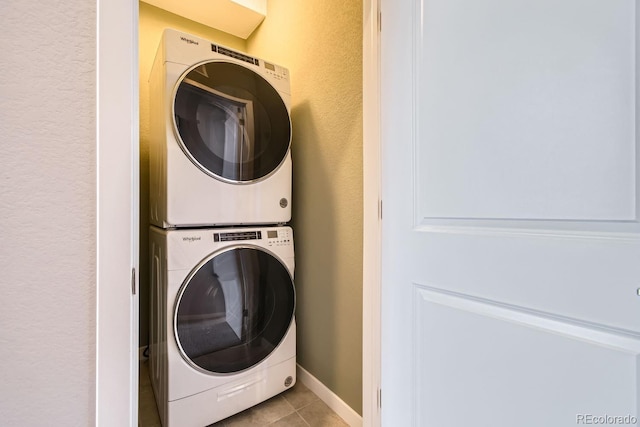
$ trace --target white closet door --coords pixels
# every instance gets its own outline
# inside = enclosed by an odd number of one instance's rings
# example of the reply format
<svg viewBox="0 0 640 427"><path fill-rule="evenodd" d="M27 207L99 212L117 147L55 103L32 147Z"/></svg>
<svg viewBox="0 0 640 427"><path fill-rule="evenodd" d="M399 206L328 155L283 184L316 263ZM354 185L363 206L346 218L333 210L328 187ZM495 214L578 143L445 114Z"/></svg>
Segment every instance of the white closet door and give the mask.
<svg viewBox="0 0 640 427"><path fill-rule="evenodd" d="M639 418L640 290L640 227L638 221L638 155L636 129L638 12L635 0L382 0L381 64L383 228L382 245L382 425L519 427L562 426L631 422Z"/></svg>

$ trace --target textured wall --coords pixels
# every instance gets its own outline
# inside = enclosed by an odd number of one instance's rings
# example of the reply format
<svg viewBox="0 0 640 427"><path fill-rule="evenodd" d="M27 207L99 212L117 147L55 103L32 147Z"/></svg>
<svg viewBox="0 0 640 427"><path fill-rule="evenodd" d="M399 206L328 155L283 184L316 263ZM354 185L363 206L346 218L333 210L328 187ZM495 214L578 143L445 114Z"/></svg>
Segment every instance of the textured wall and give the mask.
<svg viewBox="0 0 640 427"><path fill-rule="evenodd" d="M296 248L296 286L298 294L297 318L298 324L298 363L321 381L355 410L361 413L362 401L362 1L325 0L321 1L273 0L268 3L267 18L248 40L248 52L286 66L290 69L292 82L293 164L294 171L293 220Z"/></svg>
<svg viewBox="0 0 640 427"><path fill-rule="evenodd" d="M67 0L62 8L60 2L20 1L10 0L3 3L1 19L3 35L0 39L0 131L3 143L0 153L0 210L2 243L0 247L0 282L2 306L0 313L0 423L4 426L87 426L93 424L95 405L95 202L95 145L95 63L96 1Z"/></svg>
<svg viewBox="0 0 640 427"><path fill-rule="evenodd" d="M164 28L171 28L195 35L241 51L246 51L246 44L245 40L194 22L145 3L139 2L139 59L140 73L139 77L140 93L140 228L140 328L139 342L141 347L148 345L149 325L149 257L148 244L149 212L148 208L149 198L149 135L150 129L149 116L149 98L148 79L159 42Z"/></svg>

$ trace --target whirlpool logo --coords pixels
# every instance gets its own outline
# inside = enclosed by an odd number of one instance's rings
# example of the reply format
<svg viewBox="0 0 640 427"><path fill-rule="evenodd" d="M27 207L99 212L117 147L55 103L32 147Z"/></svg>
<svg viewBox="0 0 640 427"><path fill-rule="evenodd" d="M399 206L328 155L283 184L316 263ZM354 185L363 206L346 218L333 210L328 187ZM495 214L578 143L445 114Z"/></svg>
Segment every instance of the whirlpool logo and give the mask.
<svg viewBox="0 0 640 427"><path fill-rule="evenodd" d="M182 240L188 242L200 241L201 239L201 237L183 237Z"/></svg>
<svg viewBox="0 0 640 427"><path fill-rule="evenodd" d="M193 44L198 45L199 43L197 41L181 36L180 39L185 42L189 44Z"/></svg>

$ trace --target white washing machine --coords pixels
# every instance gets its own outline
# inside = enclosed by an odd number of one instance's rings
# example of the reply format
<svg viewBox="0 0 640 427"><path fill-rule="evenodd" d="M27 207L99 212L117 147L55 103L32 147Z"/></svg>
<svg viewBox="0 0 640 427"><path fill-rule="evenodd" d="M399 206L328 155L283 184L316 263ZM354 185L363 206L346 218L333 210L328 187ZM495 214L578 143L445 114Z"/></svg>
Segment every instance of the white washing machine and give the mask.
<svg viewBox="0 0 640 427"><path fill-rule="evenodd" d="M291 187L292 167L290 149L291 136L289 72L286 68L175 30L165 29L150 75L150 153L150 219L152 224L164 228L250 224L283 224L291 220Z"/></svg>
<svg viewBox="0 0 640 427"><path fill-rule="evenodd" d="M211 424L257 404L293 386L296 378L296 345L293 235L290 227L268 227L217 229L162 229L152 226L150 230L151 268L150 375L157 404L163 427L200 427Z"/></svg>

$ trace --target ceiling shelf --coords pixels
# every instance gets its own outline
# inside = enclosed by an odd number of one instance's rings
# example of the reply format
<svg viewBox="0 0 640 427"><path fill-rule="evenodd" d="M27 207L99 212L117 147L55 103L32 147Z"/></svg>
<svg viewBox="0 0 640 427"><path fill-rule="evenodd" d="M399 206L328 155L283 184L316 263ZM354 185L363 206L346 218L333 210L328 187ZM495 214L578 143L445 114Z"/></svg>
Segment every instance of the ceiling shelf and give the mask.
<svg viewBox="0 0 640 427"><path fill-rule="evenodd" d="M147 3L175 14L246 40L267 15L267 0L183 0L179 1L173 0L141 0Z"/></svg>

